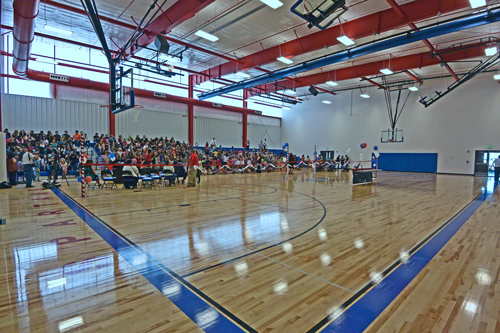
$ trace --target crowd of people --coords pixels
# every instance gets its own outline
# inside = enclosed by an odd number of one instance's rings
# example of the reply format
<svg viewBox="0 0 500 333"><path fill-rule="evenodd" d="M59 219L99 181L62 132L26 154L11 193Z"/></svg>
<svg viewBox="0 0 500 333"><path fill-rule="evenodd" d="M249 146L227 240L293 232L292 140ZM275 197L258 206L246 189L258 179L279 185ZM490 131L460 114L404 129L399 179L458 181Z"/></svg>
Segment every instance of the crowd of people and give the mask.
<svg viewBox="0 0 500 333"><path fill-rule="evenodd" d="M229 173L237 172L248 173L270 172L281 169L286 163L285 152L278 155L268 150L265 140L260 142L257 149L251 150L249 141L244 149L223 149L217 146L215 136L203 149L193 150L190 145L184 141L180 142L172 138L164 137L148 138L144 136L129 137L125 138L120 135L116 137L109 135L96 133L91 140L84 131L76 131L71 136L67 130L62 133L49 131L36 133L32 131L28 132L22 130L11 133L5 128L7 148L7 164L10 184L15 185L19 182L26 182L27 187L31 187L33 180L40 181L40 174L45 171L49 171L49 178L56 177L59 172L64 177L71 171L77 171L80 165L81 143L90 150L90 154L85 155L86 162L85 173L101 185L99 180L109 168L106 164L125 164L123 171L130 172L135 176L139 176L140 169L147 168L155 172L160 172L171 169L182 177L183 182L189 170L186 166L191 162L194 152L197 158L196 165L198 181L200 181L200 174ZM310 165L310 162L300 164L297 156L290 154L289 163L295 167Z"/></svg>

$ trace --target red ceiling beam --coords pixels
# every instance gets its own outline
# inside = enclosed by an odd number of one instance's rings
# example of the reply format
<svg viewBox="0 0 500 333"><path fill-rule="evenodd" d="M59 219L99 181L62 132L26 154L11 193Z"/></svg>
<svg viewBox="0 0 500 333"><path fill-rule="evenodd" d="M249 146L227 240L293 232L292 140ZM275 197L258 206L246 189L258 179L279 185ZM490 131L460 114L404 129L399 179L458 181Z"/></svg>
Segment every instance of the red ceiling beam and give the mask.
<svg viewBox="0 0 500 333"><path fill-rule="evenodd" d="M362 77L361 79L366 81L372 84L373 85L377 86L377 87L385 90L386 88L380 84L372 80L367 78L368 77Z"/></svg>
<svg viewBox="0 0 500 333"><path fill-rule="evenodd" d="M414 80L419 83L422 84L422 80L415 75L411 72L408 70L403 71Z"/></svg>
<svg viewBox="0 0 500 333"><path fill-rule="evenodd" d="M147 28L147 32L142 35L138 40L138 45L143 46L147 46L153 42L157 34L167 34L174 28L183 22L194 16L197 13L216 0L180 0L159 15ZM132 53L137 50L133 47L131 47Z"/></svg>
<svg viewBox="0 0 500 333"><path fill-rule="evenodd" d="M469 0L420 0L407 3L400 6L403 11L407 13L406 17L402 17L391 8L356 19L342 24L342 29L346 35L353 39L358 39L364 37L371 36L374 32L378 33L389 31L408 24L425 19L436 16L439 11L442 14L458 10L470 6ZM242 57L239 61L238 65L231 63L226 63L209 69L203 72L213 78L217 78L227 74L275 62L278 57L283 56L288 58L314 51L324 48L326 46L331 46L339 44L337 37L341 36L341 30L339 25L304 36L279 45L274 46L258 52Z"/></svg>
<svg viewBox="0 0 500 333"><path fill-rule="evenodd" d="M402 18L406 18L406 16L405 12L401 6L394 0L386 0L391 6L396 13ZM454 80L459 80L459 78L458 77L447 63L443 63L448 72L456 79ZM422 41L424 42L424 43L432 52L436 51L434 47L429 41L430 40L426 39ZM411 29L418 29L414 22L409 22L408 25L409 25Z"/></svg>
<svg viewBox="0 0 500 333"><path fill-rule="evenodd" d="M405 18L406 16L406 14L404 13L399 5L400 4L397 4L395 0L386 0L393 9L400 17Z"/></svg>
<svg viewBox="0 0 500 333"><path fill-rule="evenodd" d="M302 77L296 79L295 88L325 83L329 78L336 77L336 81L340 81L376 75L380 74L380 70L386 67L387 61L378 61L376 62L368 63L326 72L319 73ZM436 65L442 62L435 57L431 58L431 52L425 52L391 59L391 70L396 72ZM484 56L484 53L487 46L479 46L448 53L442 55L443 61L457 61ZM291 90L292 84L286 80L278 81L279 85ZM268 84L263 87L270 92L275 89L274 84Z"/></svg>
<svg viewBox="0 0 500 333"><path fill-rule="evenodd" d="M458 77L451 68L446 62L443 62L444 67L446 68L448 72L452 75L454 79L458 81L459 79ZM424 39L423 41L426 46L432 51L430 52L436 52L436 50L432 44L430 43L428 39ZM409 26L413 29L418 29L416 25L414 23L410 23Z"/></svg>

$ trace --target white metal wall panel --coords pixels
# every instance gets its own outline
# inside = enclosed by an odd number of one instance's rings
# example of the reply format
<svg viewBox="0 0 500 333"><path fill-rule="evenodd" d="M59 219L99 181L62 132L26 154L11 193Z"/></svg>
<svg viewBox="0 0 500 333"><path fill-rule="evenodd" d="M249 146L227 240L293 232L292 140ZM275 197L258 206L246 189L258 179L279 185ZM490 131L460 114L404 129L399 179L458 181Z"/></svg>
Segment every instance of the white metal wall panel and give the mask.
<svg viewBox="0 0 500 333"><path fill-rule="evenodd" d="M206 142L210 142L214 136L218 146L222 145L224 147L242 147L242 125L237 121L232 121L220 119L208 118L198 116L194 121L194 141L198 143L199 146L204 146Z"/></svg>
<svg viewBox="0 0 500 333"><path fill-rule="evenodd" d="M172 136L179 141L188 141L188 119L184 114L148 110L144 109L134 108L118 114L115 117L117 134L126 137L130 136L134 137L138 135L152 138L161 136L171 138Z"/></svg>
<svg viewBox="0 0 500 333"><path fill-rule="evenodd" d="M281 127L269 125L255 124L249 123L248 128L248 138L250 141L250 146L253 148L257 148L261 140L264 141L265 138L269 149L270 148L281 148L282 145L281 140Z"/></svg>
<svg viewBox="0 0 500 333"><path fill-rule="evenodd" d="M36 132L43 131L57 131L62 132L66 129L71 133L77 130L83 131L92 137L94 133L105 133L109 132L109 125L107 109L101 107L97 104L26 96L2 94L2 114L3 126L11 131L24 129L26 131L33 130Z"/></svg>

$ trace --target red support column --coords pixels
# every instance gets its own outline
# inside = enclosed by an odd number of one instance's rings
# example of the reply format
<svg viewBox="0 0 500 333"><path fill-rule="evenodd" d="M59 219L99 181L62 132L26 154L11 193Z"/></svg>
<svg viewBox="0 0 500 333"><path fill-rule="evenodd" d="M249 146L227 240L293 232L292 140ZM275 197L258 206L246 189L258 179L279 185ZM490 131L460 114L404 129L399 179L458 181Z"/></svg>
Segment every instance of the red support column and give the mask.
<svg viewBox="0 0 500 333"><path fill-rule="evenodd" d="M243 148L247 147L246 146L247 139L248 121L248 115L247 113L243 113L242 115L243 119L242 123L243 129L243 138L242 140L243 144Z"/></svg>
<svg viewBox="0 0 500 333"><path fill-rule="evenodd" d="M247 132L248 130L248 113L244 112L242 115L242 147L245 149L248 136ZM247 109L248 105L247 101L246 101L249 96L248 90L244 88L243 93L243 108Z"/></svg>
<svg viewBox="0 0 500 333"><path fill-rule="evenodd" d="M194 107L192 103L188 103L188 136L189 144L194 147ZM193 75L189 75L188 80L188 97L192 99L194 95L194 79Z"/></svg>
<svg viewBox="0 0 500 333"><path fill-rule="evenodd" d="M111 136L115 136L115 114L112 113L111 107L109 107L109 118L110 130L110 134Z"/></svg>

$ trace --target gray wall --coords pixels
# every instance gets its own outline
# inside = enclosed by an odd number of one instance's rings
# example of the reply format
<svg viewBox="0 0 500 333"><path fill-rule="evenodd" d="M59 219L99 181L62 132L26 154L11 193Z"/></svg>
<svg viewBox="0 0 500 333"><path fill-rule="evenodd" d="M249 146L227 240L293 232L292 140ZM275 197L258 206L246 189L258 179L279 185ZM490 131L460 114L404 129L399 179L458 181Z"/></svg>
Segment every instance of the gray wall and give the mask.
<svg viewBox="0 0 500 333"><path fill-rule="evenodd" d="M68 130L71 134L76 130L82 130L92 136L96 133L109 133L109 124L107 112L107 108L101 108L99 104L95 104L80 102L25 96L2 94L2 122L3 128L7 128L11 131L24 129L25 131L34 130L35 132L44 131L60 131Z"/></svg>

